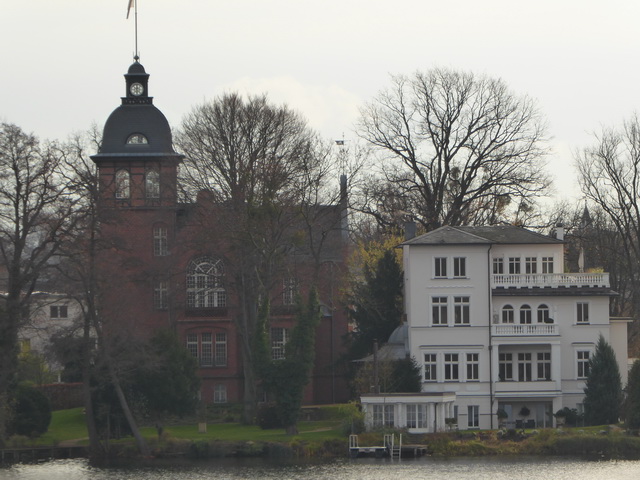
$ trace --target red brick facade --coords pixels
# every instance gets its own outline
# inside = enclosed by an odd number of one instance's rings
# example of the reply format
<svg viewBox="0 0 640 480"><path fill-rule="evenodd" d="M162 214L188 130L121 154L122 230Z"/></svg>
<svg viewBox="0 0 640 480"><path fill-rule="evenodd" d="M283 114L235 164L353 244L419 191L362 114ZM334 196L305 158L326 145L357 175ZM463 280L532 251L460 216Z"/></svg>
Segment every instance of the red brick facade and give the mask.
<svg viewBox="0 0 640 480"><path fill-rule="evenodd" d="M236 322L243 317L239 299L232 287L236 252L225 235L216 233L216 229L224 228L225 208L211 202L204 193L193 204L178 204L176 194L178 165L182 158L171 149L155 150L153 128L168 128L157 117L159 112L144 95L139 99L129 93L122 106L114 112L105 126L104 148L93 158L99 169L101 200L101 238L104 244L99 265L102 310L108 329L121 335L147 338L158 329L174 329L184 345L199 359L202 397L206 402L242 402L244 383L240 337ZM344 197L338 205L317 207L318 216L311 235L322 235L325 242L320 255L298 254L285 259L286 266L273 281L271 327L290 329L294 326L294 307L289 304L288 286L295 279L300 293L304 294L312 283L311 278L317 278L323 316L316 337L316 361L311 382L305 393L305 404L346 401L347 393L345 378L335 365L341 351L342 339L347 332L347 317L337 301L345 271L344 259L347 247L344 220L346 204ZM131 121L130 133L144 135L148 143L131 145L127 137L114 131L127 132L127 127L113 122L126 122ZM141 67L136 63L130 70L127 82L135 82ZM146 124L140 111L153 113L154 119ZM158 134L170 137L170 130Z"/></svg>

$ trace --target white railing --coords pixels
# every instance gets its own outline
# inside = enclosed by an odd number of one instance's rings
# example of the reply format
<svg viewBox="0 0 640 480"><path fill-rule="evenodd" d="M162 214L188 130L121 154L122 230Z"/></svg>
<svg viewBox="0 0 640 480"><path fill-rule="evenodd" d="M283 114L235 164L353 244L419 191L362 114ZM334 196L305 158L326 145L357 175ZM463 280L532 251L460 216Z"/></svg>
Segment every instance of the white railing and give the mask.
<svg viewBox="0 0 640 480"><path fill-rule="evenodd" d="M506 288L557 287L609 287L609 273L564 273L560 274L494 274L492 280L492 287L497 288L501 287Z"/></svg>
<svg viewBox="0 0 640 480"><path fill-rule="evenodd" d="M558 335L558 325L554 324L497 324L492 326L494 336L535 336Z"/></svg>

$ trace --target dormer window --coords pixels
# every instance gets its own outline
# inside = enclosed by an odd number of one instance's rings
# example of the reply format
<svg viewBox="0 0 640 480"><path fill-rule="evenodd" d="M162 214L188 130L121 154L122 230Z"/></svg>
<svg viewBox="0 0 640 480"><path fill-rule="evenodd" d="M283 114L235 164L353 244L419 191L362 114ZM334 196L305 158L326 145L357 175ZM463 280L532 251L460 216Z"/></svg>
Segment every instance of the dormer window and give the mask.
<svg viewBox="0 0 640 480"><path fill-rule="evenodd" d="M147 138L143 135L138 133L133 133L135 134L130 135L125 143L130 144L148 144L148 142Z"/></svg>

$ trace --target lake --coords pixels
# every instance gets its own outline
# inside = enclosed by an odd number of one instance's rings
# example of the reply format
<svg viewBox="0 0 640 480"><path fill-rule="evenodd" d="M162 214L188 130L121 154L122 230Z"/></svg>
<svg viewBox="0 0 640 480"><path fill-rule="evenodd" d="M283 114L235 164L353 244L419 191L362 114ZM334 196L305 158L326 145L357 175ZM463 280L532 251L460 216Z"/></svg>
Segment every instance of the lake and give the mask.
<svg viewBox="0 0 640 480"><path fill-rule="evenodd" d="M335 479L372 480L408 479L485 480L511 480L515 479L548 480L576 479L587 480L637 480L640 476L640 461L584 461L561 458L535 457L495 457L436 459L425 457L417 459L398 460L380 459L370 459L318 461L273 461L262 459L227 459L200 461L170 461L158 460L123 464L106 467L91 467L86 460L60 460L34 465L16 465L0 469L0 480L16 479L27 480L181 480L201 479L258 480L267 479L290 480L296 479L313 480Z"/></svg>

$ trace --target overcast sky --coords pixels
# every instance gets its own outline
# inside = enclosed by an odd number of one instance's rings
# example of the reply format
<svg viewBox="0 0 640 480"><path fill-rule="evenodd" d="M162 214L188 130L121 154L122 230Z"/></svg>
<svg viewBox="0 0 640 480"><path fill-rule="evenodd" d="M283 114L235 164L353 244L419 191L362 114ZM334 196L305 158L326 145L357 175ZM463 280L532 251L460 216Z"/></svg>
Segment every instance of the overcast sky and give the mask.
<svg viewBox="0 0 640 480"><path fill-rule="evenodd" d="M435 67L449 67L502 78L515 93L533 97L548 121L553 150L548 162L556 176L556 192L579 197L572 168L574 151L593 143L593 134L605 126L618 126L638 109L640 102L639 34L640 4L637 0L540 0L536 1L494 0L138 0L140 60L150 75L150 94L174 127L193 106L227 91L267 93L271 100L299 110L325 137L354 139L353 128L360 106L389 84L389 74L406 74ZM124 94L123 75L132 61L134 50L134 21L125 19L128 0L2 0L0 20L0 121L15 123L45 139L62 139L95 123L100 127Z"/></svg>

